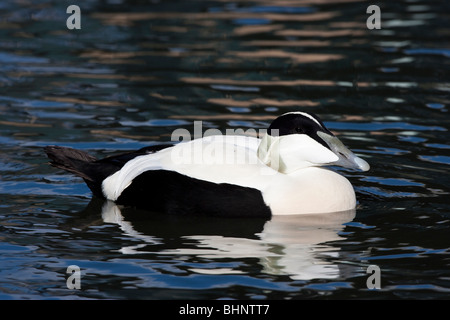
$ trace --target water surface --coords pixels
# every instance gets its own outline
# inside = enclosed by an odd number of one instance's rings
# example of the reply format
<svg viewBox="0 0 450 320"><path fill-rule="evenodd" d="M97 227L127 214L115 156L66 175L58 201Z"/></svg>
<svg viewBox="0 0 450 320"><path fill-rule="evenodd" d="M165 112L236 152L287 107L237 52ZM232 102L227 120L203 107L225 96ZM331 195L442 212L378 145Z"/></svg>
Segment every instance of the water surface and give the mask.
<svg viewBox="0 0 450 320"><path fill-rule="evenodd" d="M368 2L360 1L170 1L85 1L81 6L81 30L66 29L68 2L39 0L31 3L9 1L0 6L0 298L5 299L339 299L433 299L450 297L449 117L448 113L450 84L449 5L446 1L380 2L382 29L369 31L366 26ZM278 114L299 110L316 112L342 141L371 164L371 171L364 173L335 168L354 184L359 203L357 210L328 216L274 217L271 221L167 217L115 206L93 199L82 180L48 166L42 147L51 144L80 148L98 157L169 141L174 130L182 127L192 131L194 121L201 121L205 129L264 129ZM66 269L72 264L81 267L81 290L66 288ZM381 289L369 290L366 283L370 264L381 269Z"/></svg>

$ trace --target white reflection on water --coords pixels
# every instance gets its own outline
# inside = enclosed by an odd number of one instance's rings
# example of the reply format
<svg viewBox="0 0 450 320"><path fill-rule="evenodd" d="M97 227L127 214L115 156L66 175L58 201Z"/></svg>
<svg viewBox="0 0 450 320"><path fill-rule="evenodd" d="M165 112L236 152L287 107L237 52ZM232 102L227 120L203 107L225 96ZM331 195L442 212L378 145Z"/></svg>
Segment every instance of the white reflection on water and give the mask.
<svg viewBox="0 0 450 320"><path fill-rule="evenodd" d="M339 277L340 273L338 265L332 264L328 260L338 258L339 253L335 246L326 245L326 242L344 239L338 233L344 229L344 223L352 221L355 216L356 210L322 214L313 214L290 216L273 216L270 221L266 222L261 232L256 234L258 238L234 237L218 235L189 235L180 237L190 243L196 241L196 247L169 249L158 251L158 255L193 256L208 259L258 258L263 273L274 275L287 275L296 280L325 279L334 279ZM133 223L124 219L118 206L111 202L105 202L102 211L102 217L105 223L117 223L125 234L143 242L133 246L122 247L119 251L125 254L148 254L153 252L139 250L149 245L160 244L160 240L153 236L144 234L135 230ZM216 268L209 264L204 268L191 268L190 271L203 274L219 274L246 273L242 270L227 268Z"/></svg>
<svg viewBox="0 0 450 320"><path fill-rule="evenodd" d="M127 235L132 237L136 239L142 240L144 243L133 246L122 247L119 251L124 254L131 254L144 253L141 251L136 250L150 244L153 245L162 243L156 237L145 235L135 230L131 222L125 220L121 213L121 211L117 205L113 202L108 200L104 204L102 208L102 218L105 223L111 223L118 224L121 230Z"/></svg>

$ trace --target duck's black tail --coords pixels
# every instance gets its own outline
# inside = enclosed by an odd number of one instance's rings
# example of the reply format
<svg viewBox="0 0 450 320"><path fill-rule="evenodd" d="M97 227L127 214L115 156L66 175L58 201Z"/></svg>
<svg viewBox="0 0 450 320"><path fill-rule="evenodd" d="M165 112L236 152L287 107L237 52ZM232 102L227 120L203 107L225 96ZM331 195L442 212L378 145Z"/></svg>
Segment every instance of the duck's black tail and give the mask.
<svg viewBox="0 0 450 320"><path fill-rule="evenodd" d="M84 180L95 196L104 197L102 190L102 183L104 179L121 169L126 162L138 156L153 153L172 145L157 145L143 148L135 151L128 152L98 160L96 158L84 151L67 147L55 146L46 146L44 150L51 161L50 164L55 167L68 171L84 179Z"/></svg>
<svg viewBox="0 0 450 320"><path fill-rule="evenodd" d="M43 148L50 160L50 164L55 167L59 168L72 173L84 179L84 180L95 196L104 197L101 188L102 181L111 174L120 169L121 168L114 165L101 165L96 158L84 151L66 147L56 146L48 146Z"/></svg>
<svg viewBox="0 0 450 320"><path fill-rule="evenodd" d="M68 171L87 180L93 180L89 174L87 168L89 164L97 160L96 158L90 155L84 151L66 147L54 146L48 146L44 148L44 150L51 161L50 164L55 167Z"/></svg>

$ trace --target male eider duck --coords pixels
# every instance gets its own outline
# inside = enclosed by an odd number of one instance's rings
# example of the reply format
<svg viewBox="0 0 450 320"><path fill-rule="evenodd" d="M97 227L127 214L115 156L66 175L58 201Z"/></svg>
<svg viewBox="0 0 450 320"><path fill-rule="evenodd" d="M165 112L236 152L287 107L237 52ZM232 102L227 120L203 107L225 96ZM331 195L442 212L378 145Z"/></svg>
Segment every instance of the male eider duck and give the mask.
<svg viewBox="0 0 450 320"><path fill-rule="evenodd" d="M158 145L98 160L84 151L58 146L46 146L45 151L51 160L50 164L75 174L84 180L95 196L101 197L122 205L131 206L156 212L183 215L195 214L236 217L269 217L273 215L285 215L336 212L355 209L356 203L355 192L350 182L345 177L323 166L336 165L366 171L370 169L368 163L355 155L338 140L315 114L303 112L291 112L282 115L274 120L262 138L238 135L211 136L171 145Z"/></svg>

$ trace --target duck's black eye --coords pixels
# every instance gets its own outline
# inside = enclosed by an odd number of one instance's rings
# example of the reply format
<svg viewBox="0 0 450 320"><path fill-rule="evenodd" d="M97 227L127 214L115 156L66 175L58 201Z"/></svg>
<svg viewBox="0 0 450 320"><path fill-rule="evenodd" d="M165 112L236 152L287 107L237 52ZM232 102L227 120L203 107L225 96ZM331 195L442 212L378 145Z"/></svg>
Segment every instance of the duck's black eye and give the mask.
<svg viewBox="0 0 450 320"><path fill-rule="evenodd" d="M296 133L304 133L304 129L301 127L296 127L295 129Z"/></svg>

